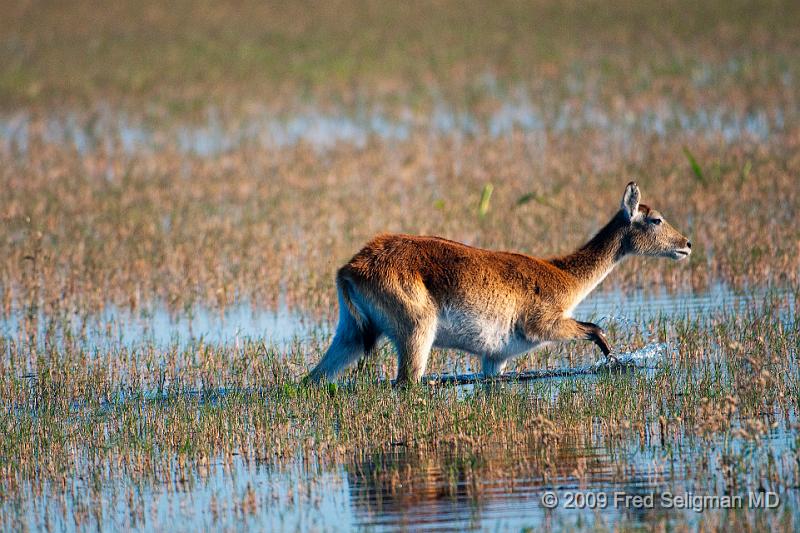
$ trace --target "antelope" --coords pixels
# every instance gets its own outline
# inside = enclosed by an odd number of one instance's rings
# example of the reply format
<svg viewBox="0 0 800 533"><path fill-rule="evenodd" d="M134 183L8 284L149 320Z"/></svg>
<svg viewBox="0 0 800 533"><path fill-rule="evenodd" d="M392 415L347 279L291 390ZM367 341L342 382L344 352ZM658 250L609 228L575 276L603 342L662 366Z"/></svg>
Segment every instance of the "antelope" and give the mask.
<svg viewBox="0 0 800 533"><path fill-rule="evenodd" d="M324 356L306 378L312 382L334 379L345 368L371 353L380 337L387 337L396 348L398 360L396 384L406 384L420 380L424 374L432 347L456 349L480 356L484 378L501 374L510 359L553 341L590 340L599 347L609 363L616 361L604 332L597 324L572 319L572 310L626 257L635 255L685 259L691 254L691 242L667 222L659 212L640 202L640 190L635 182L630 182L625 189L620 209L606 225L584 245L571 254L549 258L539 258L517 253L481 249L438 237L397 234L382 234L375 237L338 271L336 278L339 308L339 321L332 343Z"/></svg>

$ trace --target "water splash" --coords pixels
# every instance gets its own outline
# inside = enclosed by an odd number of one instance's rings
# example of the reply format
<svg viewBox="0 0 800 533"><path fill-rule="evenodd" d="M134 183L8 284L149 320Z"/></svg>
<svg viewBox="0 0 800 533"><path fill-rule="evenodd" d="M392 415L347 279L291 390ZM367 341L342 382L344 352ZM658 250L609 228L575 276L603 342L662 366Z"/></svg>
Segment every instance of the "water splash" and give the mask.
<svg viewBox="0 0 800 533"><path fill-rule="evenodd" d="M625 367L630 367L652 369L657 367L663 360L671 345L665 342L650 342L642 347L628 352L623 352L616 355L618 364ZM608 363L604 360L600 360L594 366L599 370L609 368Z"/></svg>
<svg viewBox="0 0 800 533"><path fill-rule="evenodd" d="M633 351L616 354L616 361L609 361L602 359L592 364L580 366L546 369L536 369L518 372L507 372L498 376L486 377L480 373L456 374L431 374L422 378L423 382L429 385L463 385L493 382L523 382L542 379L595 375L608 372L624 371L638 369L656 369L664 359L664 355L670 348L669 343L650 342L644 346Z"/></svg>

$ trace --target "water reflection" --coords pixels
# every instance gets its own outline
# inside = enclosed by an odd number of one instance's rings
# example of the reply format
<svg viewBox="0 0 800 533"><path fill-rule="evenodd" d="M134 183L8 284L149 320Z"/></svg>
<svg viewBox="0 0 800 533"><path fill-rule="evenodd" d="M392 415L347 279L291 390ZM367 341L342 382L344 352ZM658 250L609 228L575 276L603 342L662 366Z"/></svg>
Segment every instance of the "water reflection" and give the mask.
<svg viewBox="0 0 800 533"><path fill-rule="evenodd" d="M615 492L642 496L661 493L715 495L746 490L729 486L723 466L725 458L738 457L743 465L738 480L742 487L772 486L773 479L796 479L797 420L794 411L761 413L770 431L752 441L731 430L706 439L680 429L666 437L660 434L656 415L644 422L642 431L615 434L608 431L601 420L584 421L585 426L546 442L529 433L487 435L481 443L459 435L410 446L385 444L330 461L321 453L287 459L265 456L259 448L238 450L141 478L130 471L119 472L111 465L93 465L90 458L76 456L75 471L93 474L68 478L63 485L25 478L12 499L0 499L0 529L18 529L26 525L38 530L200 529L333 530L361 528L372 530L508 530L616 526L645 527L660 519L667 526L688 523L692 529L705 519L725 521L725 510L662 509L612 505L602 510L544 508L540 502L544 492L584 491L612 498ZM277 312L259 311L246 305L223 312L197 310L180 317L158 308L143 315L109 307L86 332L86 343L129 342L175 343L201 338L210 342L229 343L245 336L290 339L312 330L315 322L282 306ZM658 315L711 318L764 304L765 291L737 293L720 284L703 294L689 295L600 293L590 298L578 312L613 317L623 327L635 329ZM582 385L573 379L544 382L523 390L533 399L552 401L556 395ZM788 524L797 523L800 512L800 492L787 490L780 493ZM2 335L16 335L25 319L11 317L2 323ZM638 372L622 378L634 382L649 376ZM794 299L785 297L785 307L793 314ZM486 392L465 388L461 397ZM665 348L654 344L641 350Z"/></svg>
<svg viewBox="0 0 800 533"><path fill-rule="evenodd" d="M458 530L471 529L521 530L527 528L538 530L553 523L592 526L613 525L621 521L634 525L652 524L654 519L663 519L668 523L695 523L702 515L694 509L672 509L666 504L673 496L726 494L713 478L696 477L698 468L718 453L713 450L723 447L721 442L702 443L685 434L678 461L672 446L661 441L616 441L598 432L593 437L563 440L546 453L538 443L504 443L467 452L444 450L421 452L402 449L365 458L347 466L347 478L356 524L372 529ZM779 457L790 456L793 438L788 427L784 426L759 445ZM567 494L577 492L594 495L593 504L577 501L569 508ZM542 504L542 495L549 491L558 494L560 504L551 510ZM793 506L792 514L797 515L798 495L785 493L784 504ZM650 496L653 504L634 504L624 496ZM704 509L705 514L719 511Z"/></svg>
<svg viewBox="0 0 800 533"><path fill-rule="evenodd" d="M593 436L564 439L547 450L533 442L497 443L476 447L442 446L432 449L396 449L359 453L342 463L324 464L302 458L277 464L254 460L252 454L214 457L206 466L177 470L146 482L112 470L101 472L102 483L88 478L73 479L65 488L26 480L20 490L20 500L0 502L6 527L24 523L36 530L77 531L87 529L106 531L134 528L145 530L216 530L243 529L278 530L351 530L392 531L410 529L415 531L512 530L546 530L551 528L642 527L662 519L664 527L680 524L695 528L700 521L716 515L724 522L726 510L664 509L659 498L664 493L710 495L725 493L702 466L724 448L723 441L699 442L684 434L679 451L656 441L616 440L597 431ZM792 437L785 427L758 445L779 459L789 453ZM570 491L605 497L603 509L567 508L566 496ZM800 499L795 491L781 492L782 505L789 515L788 522L797 521ZM614 497L616 492L631 496L654 496L654 508L635 506ZM554 510L542 506L542 494L554 490L561 502Z"/></svg>

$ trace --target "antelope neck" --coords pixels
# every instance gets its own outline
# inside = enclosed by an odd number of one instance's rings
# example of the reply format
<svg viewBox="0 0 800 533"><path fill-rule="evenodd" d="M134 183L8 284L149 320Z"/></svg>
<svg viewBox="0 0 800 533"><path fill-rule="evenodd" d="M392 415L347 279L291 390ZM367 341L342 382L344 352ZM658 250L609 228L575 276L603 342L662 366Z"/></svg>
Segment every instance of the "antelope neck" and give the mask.
<svg viewBox="0 0 800 533"><path fill-rule="evenodd" d="M623 240L624 230L629 223L623 212L620 212L590 240L584 245L573 253L552 259L551 263L562 270L574 276L581 289L587 288L590 290L598 284L608 275L624 256ZM579 290L580 294L585 291Z"/></svg>

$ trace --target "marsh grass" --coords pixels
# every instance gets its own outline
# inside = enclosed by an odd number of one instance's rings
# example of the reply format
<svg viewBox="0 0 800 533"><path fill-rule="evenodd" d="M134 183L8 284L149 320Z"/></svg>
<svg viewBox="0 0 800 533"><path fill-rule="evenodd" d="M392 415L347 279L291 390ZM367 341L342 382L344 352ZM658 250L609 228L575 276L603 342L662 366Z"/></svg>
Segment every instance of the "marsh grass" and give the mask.
<svg viewBox="0 0 800 533"><path fill-rule="evenodd" d="M680 472L650 472L652 484L701 487L737 493L761 487L787 494L800 481L794 440L800 381L796 357L799 342L796 309L798 290L771 294L742 311L672 319L659 334L676 347L657 370L627 374L466 388L447 387L396 389L375 382L375 371L393 372L390 349L384 349L375 364L352 375L347 386L307 387L297 381L318 353L307 353L303 344L287 356L255 341L238 345L198 345L168 352L145 347L126 352L86 354L72 348L29 353L24 345L5 340L1 389L4 403L0 439L4 517L13 519L10 503L20 490L46 491L79 476L100 487L123 478L146 484L199 483L210 474L209 463L254 462L275 467L298 461L325 470L344 463L354 479L402 507L405 499L435 499L447 494L478 499L515 479L531 479L540 488L566 479L609 487L627 480L624 458L635 442L649 451L657 465L668 457L680 464ZM587 440L610 456L616 472L609 478L594 471L582 449ZM435 356L433 371L451 364L447 352ZM636 341L639 332L620 331L617 341ZM33 371L22 377L22 366Z"/></svg>
<svg viewBox="0 0 800 533"><path fill-rule="evenodd" d="M84 0L68 3L4 3L0 48L0 320L15 324L0 335L0 529L167 528L162 516L182 516L199 528L322 529L356 527L412 527L449 517L457 527L607 528L795 530L798 522L798 323L800 172L798 92L800 35L796 2L601 2L362 3L346 1L312 8L302 3L130 3L102 4ZM219 341L115 343L117 325L101 319L100 332L86 332L107 309L123 309L147 322L162 308L179 317L240 306L291 310L327 327L335 318L334 271L377 231L435 234L479 246L547 256L570 251L590 237L616 211L623 186L638 180L645 200L694 242L688 264L629 260L600 289L620 295L698 295L720 284L753 296L746 305L715 304L690 312L611 317L602 323L617 347L633 351L656 341L670 346L657 370L480 387L415 387L398 391L378 382L396 371L389 346L338 385L306 388L298 380L327 347L329 327L279 348L258 337ZM784 503L778 512L741 509L729 512L572 514L534 514L528 524L506 508L530 510L540 491L555 486L738 494L759 489L778 490ZM584 344L574 343L517 359L516 369L579 365L595 360ZM460 352L436 352L429 371L470 371L474 362Z"/></svg>
<svg viewBox="0 0 800 533"><path fill-rule="evenodd" d="M692 178L680 145L673 147L671 139L652 140L649 151L629 160L627 142L610 147L598 133L546 135L555 148L526 156L531 138L522 134L500 139L465 139L456 146L447 138L431 141L421 134L401 143L372 141L367 149L344 145L321 153L300 145L277 151L243 148L232 153L213 157L186 156L167 150L150 154L82 155L65 146L31 144L23 157L5 152L1 174L4 186L4 223L0 228L0 242L3 246L0 297L3 312L95 313L110 303L135 311L162 300L175 312L187 312L196 304L224 308L243 299L266 308L277 308L279 301L319 317L333 315L333 273L369 238L380 230L442 235L471 244L546 256L566 252L582 243L611 216L619 202L619 186L631 179L639 180L647 202L660 209L672 223L692 237L694 252L688 265L642 260L628 261L608 282L625 290L644 286L701 290L716 280L739 286L797 281L798 267L796 217L799 200L794 175L797 163L790 144L768 143L752 149L735 147L720 154L713 143L699 143L692 150L702 160L721 158L719 183L705 187ZM547 201L517 201L535 186ZM486 175L494 176L491 211L484 190ZM584 175L582 167L596 169Z"/></svg>
<svg viewBox="0 0 800 533"><path fill-rule="evenodd" d="M634 5L624 2L500 2L441 3L345 2L313 7L293 2L218 4L177 1L167 9L158 2L125 3L109 6L83 0L70 6L6 3L0 55L0 93L5 106L84 104L100 99L135 107L143 101L185 115L198 114L210 100L236 107L266 100L275 103L295 95L350 105L376 97L389 103L407 99L424 108L432 85L445 98L462 102L465 106L486 105L479 77L488 71L498 73L498 88L519 80L532 89L543 86L549 94L570 90L574 78L598 80L598 90L625 97L654 90L682 92L688 81L712 90L687 95L713 100L715 92L764 91L763 77L768 75L773 89L786 69L797 75L793 52L798 42L796 5L792 2L754 4L747 2L675 3L641 2Z"/></svg>
<svg viewBox="0 0 800 533"><path fill-rule="evenodd" d="M82 1L74 6L13 6L3 33L1 89L7 93L0 131L0 187L4 192L0 235L0 306L5 314L27 310L96 312L109 303L133 309L163 300L177 313L198 304L224 307L243 299L271 309L281 300L318 316L331 314L334 270L375 233L385 231L437 234L471 244L543 255L562 253L580 245L612 215L626 181L638 180L646 201L659 209L696 244L689 266L631 262L609 281L625 289L647 286L700 290L718 280L738 287L797 281L798 149L797 34L794 3L755 7L743 3L607 5L598 10L570 4L434 6L421 10L380 3L365 9L346 1L335 9L301 9L291 4L244 5L223 15L223 7L96 6ZM122 70L144 83L110 74ZM340 64L342 78L325 70Z"/></svg>

